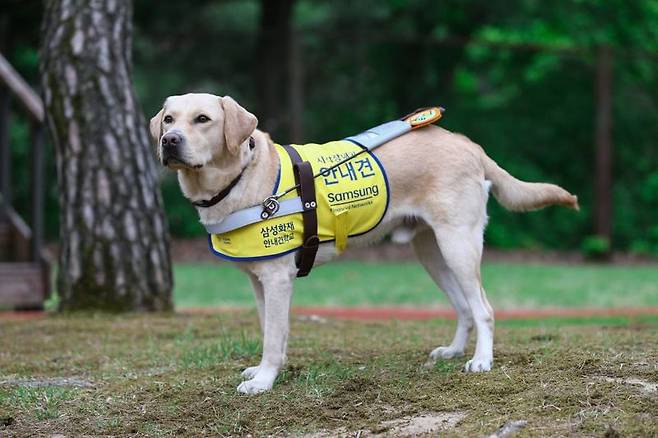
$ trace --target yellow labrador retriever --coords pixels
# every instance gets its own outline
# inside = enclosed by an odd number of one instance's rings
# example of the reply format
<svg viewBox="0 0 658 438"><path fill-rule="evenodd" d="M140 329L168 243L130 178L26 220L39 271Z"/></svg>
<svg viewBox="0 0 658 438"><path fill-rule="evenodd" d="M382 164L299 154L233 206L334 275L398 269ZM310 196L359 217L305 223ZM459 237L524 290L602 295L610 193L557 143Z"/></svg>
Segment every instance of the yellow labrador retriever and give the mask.
<svg viewBox="0 0 658 438"><path fill-rule="evenodd" d="M504 207L513 211L527 211L557 204L578 209L577 198L554 184L523 182L513 177L487 156L481 147L462 135L453 133L436 126L428 126L403 135L379 147L375 153L387 171L390 187L390 204L383 220L374 230L362 236L350 238L349 245L365 245L393 231L409 218L415 218L412 243L419 260L439 287L447 294L458 315L456 332L451 344L433 349L429 361L463 356L471 328L475 326L477 334L475 353L463 368L468 372L490 371L493 361L494 314L481 283L480 267L489 188ZM242 171L242 177L221 202L209 208L197 207L202 224L216 223L235 211L259 204L270 195L278 175L279 159L269 135L256 129L258 119L228 96L222 97L209 94L187 94L167 98L162 109L150 120L150 129L162 164L177 171L182 193L193 202L211 199L228 186ZM236 263L249 276L255 293L263 337L263 355L259 365L247 368L241 373L245 379L237 388L240 393L253 394L269 390L285 362L289 329L289 315L294 280L297 272L294 254L262 261ZM314 265L322 264L336 255L333 244L321 244Z"/></svg>

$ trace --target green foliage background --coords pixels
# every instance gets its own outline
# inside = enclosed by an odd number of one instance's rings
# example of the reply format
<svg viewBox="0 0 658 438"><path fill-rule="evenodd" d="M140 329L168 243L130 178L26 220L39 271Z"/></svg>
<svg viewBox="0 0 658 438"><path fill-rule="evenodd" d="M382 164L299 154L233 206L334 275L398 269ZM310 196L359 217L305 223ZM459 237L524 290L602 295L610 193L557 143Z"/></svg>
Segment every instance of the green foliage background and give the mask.
<svg viewBox="0 0 658 438"><path fill-rule="evenodd" d="M558 2L534 0L441 0L300 1L296 4L293 23L300 42L304 79L304 128L306 140L320 142L351 135L425 105L440 104L448 109L441 126L464 133L478 143L502 166L520 179L556 182L580 196L581 214L555 208L528 214L510 214L491 201L487 243L501 247L577 248L591 232L594 170L595 70L597 49L604 44L614 49L614 248L658 253L658 40L658 0L623 1L569 0ZM197 90L232 96L259 115L254 78L259 65L255 56L260 8L258 1L210 1L166 2L135 0L134 83L147 117L156 112L166 96ZM18 2L10 14L20 29L8 58L33 84L37 84L39 2ZM172 233L176 236L195 236L203 233L192 208L181 196L173 175L164 171L162 187ZM26 211L28 196L27 127L16 117L12 126L15 197L20 211ZM49 237L57 237L57 191L51 153L48 171L47 230ZM276 141L287 142L284 132L275 134Z"/></svg>

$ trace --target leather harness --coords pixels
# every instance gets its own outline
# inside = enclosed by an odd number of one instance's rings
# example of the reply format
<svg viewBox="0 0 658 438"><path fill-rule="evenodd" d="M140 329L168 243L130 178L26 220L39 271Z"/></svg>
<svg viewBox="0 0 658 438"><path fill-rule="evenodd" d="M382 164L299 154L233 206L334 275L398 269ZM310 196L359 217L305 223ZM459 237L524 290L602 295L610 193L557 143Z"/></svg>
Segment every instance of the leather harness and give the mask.
<svg viewBox="0 0 658 438"><path fill-rule="evenodd" d="M293 167L293 172L298 193L301 199L303 208L302 215L304 225L303 232L303 244L296 255L297 277L303 277L308 275L313 266L320 242L317 233L318 233L317 204L313 171L311 164L307 161L303 161L298 152L292 147L284 144L284 148L290 157Z"/></svg>

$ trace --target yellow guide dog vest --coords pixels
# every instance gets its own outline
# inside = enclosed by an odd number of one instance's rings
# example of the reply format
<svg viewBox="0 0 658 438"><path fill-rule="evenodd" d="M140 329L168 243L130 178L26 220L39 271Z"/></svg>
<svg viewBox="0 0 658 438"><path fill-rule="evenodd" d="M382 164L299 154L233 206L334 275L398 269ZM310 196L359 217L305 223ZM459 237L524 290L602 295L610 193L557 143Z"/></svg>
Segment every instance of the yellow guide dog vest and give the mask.
<svg viewBox="0 0 658 438"><path fill-rule="evenodd" d="M319 244L334 241L338 254L346 248L348 238L364 234L376 227L385 216L389 201L389 189L385 170L371 150L414 129L421 128L440 120L445 109L438 107L430 107L417 110L401 119L388 122L343 140L320 144L275 146L280 161L279 174L272 194L260 204L235 211L219 221L203 224L209 234L209 247L218 256L235 261L257 260L281 256L296 251L297 277L306 276L313 267ZM226 187L211 199L192 203L199 208L208 208L222 201L240 179L241 173ZM250 138L250 148L255 142Z"/></svg>
<svg viewBox="0 0 658 438"><path fill-rule="evenodd" d="M339 254L346 248L348 238L367 233L380 223L386 212L389 200L389 190L385 170L372 152L348 139L321 144L291 145L299 154L304 161L310 162L314 174L320 174L314 179L317 203L318 238L321 243L334 241ZM281 256L292 252L302 247L304 225L301 212L274 217L219 234L210 234L210 248L218 256L235 261L255 260ZM281 145L274 144L280 160L279 176L272 193L294 186L295 182L291 158ZM293 191L278 199L283 202L298 195ZM330 168L340 162L357 154L354 158L334 168Z"/></svg>

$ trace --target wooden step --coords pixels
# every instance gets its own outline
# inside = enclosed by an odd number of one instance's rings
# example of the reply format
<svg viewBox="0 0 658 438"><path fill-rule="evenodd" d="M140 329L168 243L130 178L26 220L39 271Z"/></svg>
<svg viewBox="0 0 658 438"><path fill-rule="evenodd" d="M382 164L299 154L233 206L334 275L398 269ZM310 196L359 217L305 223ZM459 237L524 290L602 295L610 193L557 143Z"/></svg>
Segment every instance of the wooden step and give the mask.
<svg viewBox="0 0 658 438"><path fill-rule="evenodd" d="M0 309L29 310L43 308L43 304L48 295L50 286L50 275L47 263L18 262L12 263L0 263Z"/></svg>
<svg viewBox="0 0 658 438"><path fill-rule="evenodd" d="M0 219L0 263L5 262L28 262L31 260L30 247L30 242L32 238L31 230L15 210L9 207L4 213Z"/></svg>

